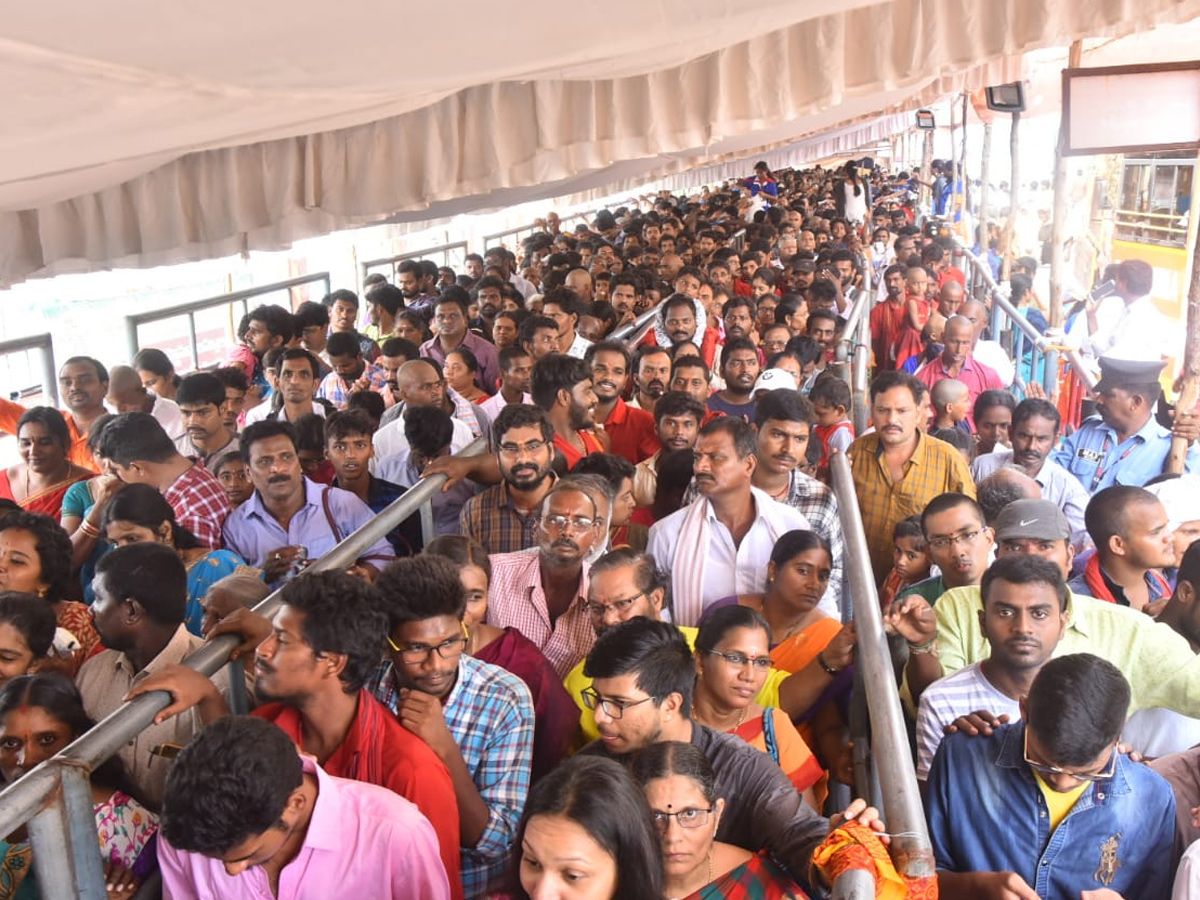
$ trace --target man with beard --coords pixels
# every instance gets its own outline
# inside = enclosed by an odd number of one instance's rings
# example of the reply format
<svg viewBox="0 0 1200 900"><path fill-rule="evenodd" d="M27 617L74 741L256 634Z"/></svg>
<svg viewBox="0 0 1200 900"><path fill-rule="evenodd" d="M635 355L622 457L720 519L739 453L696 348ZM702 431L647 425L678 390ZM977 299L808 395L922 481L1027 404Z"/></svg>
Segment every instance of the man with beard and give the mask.
<svg viewBox="0 0 1200 900"><path fill-rule="evenodd" d="M253 496L231 513L224 523L225 546L262 571L267 584L279 582L297 565L304 565L304 559L318 559L375 515L363 501L347 491L316 484L303 476L298 454L295 430L289 423L266 421L249 426L242 434L242 458L246 462L255 491ZM348 571L372 581L377 570L395 557L387 540L379 539Z"/></svg>
<svg viewBox="0 0 1200 900"><path fill-rule="evenodd" d="M70 441L67 457L72 463L99 472L98 464L88 446L88 435L91 425L101 416L107 413L104 403L109 384L108 372L99 360L81 356L68 359L59 370L59 393L67 407L61 411L69 429ZM4 397L0 397L0 431L16 436L19 420L28 408Z"/></svg>
<svg viewBox="0 0 1200 900"><path fill-rule="evenodd" d="M450 773L459 812L463 891L467 900L484 897L506 866L529 789L534 733L534 708L529 689L518 677L465 652L470 639L464 624L466 601L455 564L443 557L423 555L410 560L399 560L385 571L374 591L375 603L387 614L385 659L368 683L368 690L441 759Z"/></svg>
<svg viewBox="0 0 1200 900"><path fill-rule="evenodd" d="M558 325L554 319L541 315L531 315L520 324L518 344L528 353L535 363L546 356L556 352L558 329Z"/></svg>
<svg viewBox="0 0 1200 900"><path fill-rule="evenodd" d="M225 402L225 388L217 378L209 373L193 373L182 378L176 392L176 402L179 407L185 433L174 442L177 450L184 456L200 459L203 464L211 470L213 462L226 453L236 453L240 447L237 435L226 429L220 410Z"/></svg>
<svg viewBox="0 0 1200 900"><path fill-rule="evenodd" d="M484 277L477 282L474 289L475 297L485 336L490 338L496 317L502 310L503 306L504 282L495 277Z"/></svg>
<svg viewBox="0 0 1200 900"><path fill-rule="evenodd" d="M648 334L642 346L657 346L665 350L673 350L688 343L694 344L705 362L710 365L715 356L719 334L716 329L705 328L704 333L698 333L700 327L702 306L698 301L678 292L669 297L663 305L659 319L652 334Z"/></svg>
<svg viewBox="0 0 1200 900"><path fill-rule="evenodd" d="M563 456L568 469L572 468L579 460L593 452L604 452L604 447L594 433L594 412L597 402L591 370L583 360L562 354L552 354L535 364L532 375L531 394L535 405L544 411L554 431L554 446Z"/></svg>
<svg viewBox="0 0 1200 900"><path fill-rule="evenodd" d="M428 321L433 316L433 306L436 298L423 290L423 283L424 274L421 262L413 259L408 259L401 262L397 272L397 284L403 294L406 307L420 314Z"/></svg>
<svg viewBox="0 0 1200 900"><path fill-rule="evenodd" d="M933 498L921 514L921 525L931 561L940 569L940 574L920 581L898 594L897 603L912 595L922 597L932 606L945 591L958 587L978 584L989 563L994 541L992 530L987 526L985 514L975 499L960 493L948 492Z"/></svg>
<svg viewBox="0 0 1200 900"><path fill-rule="evenodd" d="M644 345L638 348L633 360L634 380L634 395L629 405L634 408L653 414L658 399L666 392L671 370L671 357L667 350L661 347Z"/></svg>
<svg viewBox="0 0 1200 900"><path fill-rule="evenodd" d="M815 257L810 254L799 253L790 268L791 276L791 291L805 294L815 281L816 269Z"/></svg>
<svg viewBox="0 0 1200 900"><path fill-rule="evenodd" d="M664 452L690 449L694 446L700 426L705 417L706 409L702 403L689 394L679 391L672 391L662 396L656 405L654 415L655 429L661 448L648 458L639 462L635 468L633 487L635 500L640 508L653 505L657 487L658 461Z"/></svg>
<svg viewBox="0 0 1200 900"><path fill-rule="evenodd" d="M1056 406L1045 399L1031 397L1019 402L1012 414L1011 438L1013 450L1001 448L976 458L972 465L972 473L977 483L1009 464L1017 465L1040 486L1043 499L1050 501L1062 511L1070 525L1073 545L1080 550L1088 543L1084 519L1089 497L1082 484L1058 463L1049 457L1058 441L1061 424L1061 416Z"/></svg>
<svg viewBox="0 0 1200 900"><path fill-rule="evenodd" d="M917 721L917 779L926 781L933 758L948 728L960 718L982 710L990 711L1003 723L1020 719L1019 700L1027 695L1036 675L1054 653L1067 625L1068 591L1060 570L1053 562L1034 555L1019 554L998 559L982 576L980 625L991 649L990 656L933 683L921 696Z"/></svg>
<svg viewBox="0 0 1200 900"><path fill-rule="evenodd" d="M943 379L952 378L962 382L967 388L970 406L966 420L969 427L974 431L973 407L976 399L984 390L1001 390L1004 386L996 372L973 357L971 350L974 340L973 328L968 320L959 316L955 316L947 321L943 333L943 351L939 356L919 369L916 378L930 388Z"/></svg>
<svg viewBox="0 0 1200 900"><path fill-rule="evenodd" d="M872 350L876 367L880 371L896 369L895 347L903 330L906 318L905 270L901 265L890 265L883 274L886 295L884 300L875 306L870 313L869 323Z"/></svg>
<svg viewBox="0 0 1200 900"><path fill-rule="evenodd" d="M450 775L433 750L389 713L364 687L382 657L386 621L365 583L341 573L320 571L289 582L281 592L282 605L270 620L247 609L236 610L214 627L213 634L237 633L244 640L235 654L255 654L255 697L269 701L252 713L282 729L304 754L313 757L328 775L382 786L412 802L433 826L454 897L463 897L458 877L460 836L458 808ZM183 665L171 665L138 684L132 695L166 689L174 701L155 718L160 721L195 707L205 724L230 713L227 704L207 677Z"/></svg>
<svg viewBox="0 0 1200 900"><path fill-rule="evenodd" d="M708 408L713 412L741 419L748 422L753 420L755 408L752 392L760 371L760 363L757 349L749 338L741 337L726 341L722 354L721 371L726 387L710 396L707 401Z"/></svg>
<svg viewBox="0 0 1200 900"><path fill-rule="evenodd" d="M301 348L290 348L285 350L280 358L276 392L271 401L260 404L246 414L246 426L268 418L280 421L295 422L301 417L307 415L325 416L327 407L314 401L314 387L319 369L315 356Z"/></svg>
<svg viewBox="0 0 1200 900"><path fill-rule="evenodd" d="M470 350L478 362L477 385L488 394L493 393L499 380L499 367L496 349L489 341L468 331L468 315L469 297L464 289L455 286L446 290L434 303L434 320L438 328L438 333L420 346L420 356L434 360L444 367L447 354L460 347Z"/></svg>
<svg viewBox="0 0 1200 900"><path fill-rule="evenodd" d="M589 577L588 556L608 535L605 514L585 485L568 475L553 485L538 508L538 544L530 549L491 556L492 575L489 587L487 623L501 627L515 627L541 650L561 678L586 655L595 638L586 607Z"/></svg>
<svg viewBox="0 0 1200 900"><path fill-rule="evenodd" d="M739 418L723 416L702 427L695 445L695 482L700 495L696 501L652 526L647 549L661 568L671 573L674 590L675 623L695 626L704 610L717 600L739 594L760 592L766 588L766 570L775 541L789 530L811 528L808 519L793 508L775 500L751 484L757 463L755 430Z"/></svg>
<svg viewBox="0 0 1200 900"><path fill-rule="evenodd" d="M618 314L616 328L634 323L637 315L636 310L644 295L644 290L641 279L637 275L626 273L614 277L611 282L610 289L610 300Z"/></svg>
<svg viewBox="0 0 1200 900"><path fill-rule="evenodd" d="M538 517L536 512L556 480L551 468L554 457L554 431L544 412L537 407L523 404L514 404L503 408L493 424L493 435L501 482L472 497L463 507L460 516L461 533L477 542L490 554L515 552L533 547L538 540Z"/></svg>
<svg viewBox="0 0 1200 900"><path fill-rule="evenodd" d="M558 352L575 358L582 359L590 343L577 332L577 324L586 309L575 292L565 287L551 290L543 297L543 315L554 320L558 331L556 340Z"/></svg>
<svg viewBox="0 0 1200 900"><path fill-rule="evenodd" d="M730 341L744 338L748 339L754 326L755 311L753 301L745 297L735 296L725 302L722 308L722 319L724 323L727 345Z"/></svg>
<svg viewBox="0 0 1200 900"><path fill-rule="evenodd" d="M629 406L622 398L629 379L630 354L622 343L603 340L588 348L585 359L592 369L594 391L597 399L594 414L595 427L609 437L609 452L624 458L635 465L658 451L660 446L655 433L654 418L650 412Z"/></svg>

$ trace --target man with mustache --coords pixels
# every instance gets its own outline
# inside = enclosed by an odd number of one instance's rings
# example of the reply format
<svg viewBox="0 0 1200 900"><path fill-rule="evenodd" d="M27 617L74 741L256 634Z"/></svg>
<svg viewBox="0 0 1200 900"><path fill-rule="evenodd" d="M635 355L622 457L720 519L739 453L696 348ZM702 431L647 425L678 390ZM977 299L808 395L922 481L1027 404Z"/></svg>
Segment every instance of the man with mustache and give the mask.
<svg viewBox="0 0 1200 900"><path fill-rule="evenodd" d="M1073 545L1079 550L1088 544L1084 516L1089 499L1088 493L1077 479L1050 456L1058 440L1062 417L1054 404L1042 398L1027 398L1018 404L1012 414L1010 437L1014 449L1000 448L976 458L972 465L972 475L978 483L1010 463L1018 466L1041 487L1043 497L1061 509L1070 525Z"/></svg>
<svg viewBox="0 0 1200 900"><path fill-rule="evenodd" d="M290 423L267 421L248 426L241 436L241 452L256 491L226 519L224 529L225 546L262 571L267 584L282 582L296 564L304 565L303 560L319 558L374 516L369 506L347 490L319 485L302 475L295 431ZM380 538L348 571L370 581L395 555L387 540Z"/></svg>
<svg viewBox="0 0 1200 900"><path fill-rule="evenodd" d="M109 387L109 375L102 363L90 357L79 356L68 359L59 370L59 391L66 408L60 410L68 425L70 440L67 457L73 463L98 472L99 466L88 446L89 429L98 418L108 412L103 403ZM20 418L27 411L27 407L0 396L0 431L16 436Z"/></svg>
<svg viewBox="0 0 1200 900"><path fill-rule="evenodd" d="M539 518L536 512L556 480L551 468L554 458L554 430L544 412L535 406L524 404L511 404L502 409L495 422L492 431L501 483L490 487L468 500L460 514L460 532L479 543L490 554L514 552L534 547L538 539Z"/></svg>
<svg viewBox="0 0 1200 900"><path fill-rule="evenodd" d="M210 635L233 633L244 639L235 656L254 654L255 697L267 701L251 714L274 724L331 776L382 786L412 802L433 826L454 899L464 897L458 875L460 862L460 824L454 788L447 768L427 744L405 727L364 688L369 677L375 672L384 649L385 619L366 584L339 572L319 572L289 582L282 590L282 605L270 620L247 609L238 609L215 626ZM154 690L168 690L174 702L157 715L158 722L195 707L205 725L230 713L227 704L208 678L183 665L170 665L137 685L131 696Z"/></svg>
<svg viewBox="0 0 1200 900"><path fill-rule="evenodd" d="M671 370L671 356L665 348L643 345L638 348L633 362L634 378L634 395L629 405L653 415L656 402L667 391Z"/></svg>
<svg viewBox="0 0 1200 900"><path fill-rule="evenodd" d="M931 389L938 382L949 377L958 380L967 386L970 403L966 420L969 427L974 431L973 406L975 401L984 390L1002 390L1004 385L995 371L975 359L971 351L974 340L974 332L971 322L960 316L954 316L947 321L943 331L943 352L918 370L916 377Z"/></svg>
<svg viewBox="0 0 1200 900"><path fill-rule="evenodd" d="M225 453L237 453L240 446L238 436L226 428L221 413L226 397L224 385L211 373L193 373L182 378L176 392L176 402L179 407L185 433L174 442L177 450L184 456L198 458L211 470L213 462Z"/></svg>
<svg viewBox="0 0 1200 900"><path fill-rule="evenodd" d="M663 452L678 450L690 450L694 445L706 412L704 405L692 396L681 391L672 391L662 396L656 405L654 414L655 430L662 449L636 465L633 485L634 497L639 507L648 507L653 504L657 488L658 462Z"/></svg>
<svg viewBox="0 0 1200 900"><path fill-rule="evenodd" d="M920 381L903 372L889 371L878 374L870 385L871 415L876 431L858 437L847 451L876 581L882 583L893 564L893 532L896 524L917 510L923 510L930 500L942 493L955 492L975 497L975 487L963 458L954 447L925 435L918 426L924 414L920 405L926 390Z"/></svg>
<svg viewBox="0 0 1200 900"><path fill-rule="evenodd" d="M1028 695L1032 682L1043 665L1052 657L1067 625L1068 591L1060 570L1053 562L1034 555L1019 554L999 559L982 576L980 625L991 649L989 656L933 683L921 696L917 721L917 775L922 782L926 780L935 754L948 728L959 718L984 709L1011 722L1020 719L1019 700ZM1053 532L1053 520L1044 522L1043 537Z"/></svg>
<svg viewBox="0 0 1200 900"><path fill-rule="evenodd" d="M622 398L629 380L631 358L629 352L621 342L603 341L588 347L584 359L592 368L594 390L597 398L594 414L595 426L609 437L609 452L622 457L635 465L658 451L660 447L655 431L654 418L650 412L629 406Z"/></svg>
<svg viewBox="0 0 1200 900"><path fill-rule="evenodd" d="M279 362L278 387L271 400L260 404L246 414L246 425L269 418L281 421L294 422L306 415L326 416L326 406L314 400L314 386L320 383L317 379L319 367L317 358L308 351L301 348L291 348L284 350Z"/></svg>
<svg viewBox="0 0 1200 900"><path fill-rule="evenodd" d="M757 349L749 338L734 338L726 341L721 358L721 373L727 387L709 397L707 405L712 412L741 419L748 422L754 418L755 402L751 395L760 371L760 362Z"/></svg>
<svg viewBox="0 0 1200 900"><path fill-rule="evenodd" d="M492 556L487 619L488 624L516 628L539 647L562 678L589 652L595 637L587 610L589 567L586 559L593 548L606 537L608 522L586 488L569 476L559 480L547 493L538 511L538 543L535 548Z"/></svg>

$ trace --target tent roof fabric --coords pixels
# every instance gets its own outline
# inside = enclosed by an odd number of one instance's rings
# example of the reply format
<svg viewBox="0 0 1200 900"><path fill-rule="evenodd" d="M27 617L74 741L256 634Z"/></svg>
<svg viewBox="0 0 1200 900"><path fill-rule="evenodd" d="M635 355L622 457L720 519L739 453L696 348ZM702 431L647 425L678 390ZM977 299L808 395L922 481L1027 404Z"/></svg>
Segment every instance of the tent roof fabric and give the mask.
<svg viewBox="0 0 1200 900"><path fill-rule="evenodd" d="M304 2L214 0L199 6L128 0L115 6L48 0L0 23L0 75L7 85L0 151L0 286L34 275L115 265L152 265L280 246L296 239L385 219L414 221L548 197L618 190L788 146L820 132L871 119L935 90L968 87L966 72L992 76L981 64L1010 62L1028 50L1084 37L1123 34L1200 15L1200 0L895 0L842 2L835 13L819 0L766 0L740 5L721 0L610 0L581 19L543 2L500 7L477 0L398 5L375 0L344 0L333 7Z"/></svg>

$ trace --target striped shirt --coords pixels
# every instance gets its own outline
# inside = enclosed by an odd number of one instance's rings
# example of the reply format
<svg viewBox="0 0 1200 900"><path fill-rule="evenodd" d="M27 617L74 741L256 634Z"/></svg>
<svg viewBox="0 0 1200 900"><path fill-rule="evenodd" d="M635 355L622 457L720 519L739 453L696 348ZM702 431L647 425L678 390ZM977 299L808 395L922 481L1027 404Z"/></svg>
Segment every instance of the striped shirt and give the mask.
<svg viewBox="0 0 1200 900"><path fill-rule="evenodd" d="M975 486L965 462L956 448L917 431L917 444L910 458L904 465L904 477L898 482L893 482L885 462L878 432L873 432L857 438L848 451L852 475L876 580L881 581L893 565L893 531L896 524L907 517L920 514L932 498L946 492L962 492L973 498L976 494Z"/></svg>
<svg viewBox="0 0 1200 900"><path fill-rule="evenodd" d="M335 371L330 373L322 380L316 395L331 402L340 410L345 408L350 392L351 386ZM366 361L363 374L359 376L360 380L364 375L368 380L370 390L379 393L387 386L388 375L387 370L380 365Z"/></svg>
<svg viewBox="0 0 1200 900"><path fill-rule="evenodd" d="M482 897L505 868L528 793L533 747L534 717L533 701L528 688L520 679L501 668L464 654L460 657L458 679L442 705L446 724L458 747L475 786L488 809L488 822L475 847L462 847L461 870L465 900ZM365 687L395 714L399 705L399 690L392 662L382 663Z"/></svg>
<svg viewBox="0 0 1200 900"><path fill-rule="evenodd" d="M945 735L945 728L961 717L981 710L990 712L998 716L1008 714L1012 723L1021 719L1019 701L1002 693L989 682L980 670L980 663L975 663L938 680L928 687L920 698L916 729L917 735L917 773L919 781L927 781L934 756Z"/></svg>
<svg viewBox="0 0 1200 900"><path fill-rule="evenodd" d="M588 654L595 640L595 632L586 609L589 565L585 562L582 566L576 596L566 610L555 619L551 619L540 576L540 549L536 548L491 556L492 577L489 585L487 623L500 627L514 627L541 650L561 678Z"/></svg>

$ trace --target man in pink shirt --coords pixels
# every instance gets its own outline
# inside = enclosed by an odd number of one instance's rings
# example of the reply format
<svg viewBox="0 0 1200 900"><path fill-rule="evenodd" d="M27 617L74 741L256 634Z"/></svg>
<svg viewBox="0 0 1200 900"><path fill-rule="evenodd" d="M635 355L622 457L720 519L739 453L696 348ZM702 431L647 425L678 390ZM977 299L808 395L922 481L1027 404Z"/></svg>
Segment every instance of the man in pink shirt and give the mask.
<svg viewBox="0 0 1200 900"><path fill-rule="evenodd" d="M448 900L450 892L433 829L412 803L384 788L329 776L309 758L300 756L289 738L271 723L248 717L224 717L193 739L175 761L166 783L158 851L165 900L204 897L295 900L324 900L331 897L420 900Z"/></svg>
<svg viewBox="0 0 1200 900"><path fill-rule="evenodd" d="M944 350L940 355L917 370L915 377L931 389L935 383L946 378L955 378L967 386L969 394L969 409L973 409L976 400L980 394L989 389L1005 389L1000 376L991 368L977 361L971 353L971 348L974 341L974 327L969 320L961 316L953 316L947 321L943 331ZM969 410L966 420L973 433L975 429L973 417Z"/></svg>

